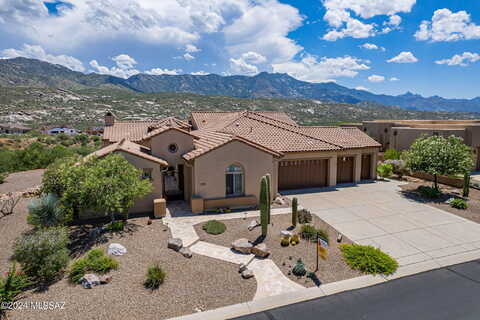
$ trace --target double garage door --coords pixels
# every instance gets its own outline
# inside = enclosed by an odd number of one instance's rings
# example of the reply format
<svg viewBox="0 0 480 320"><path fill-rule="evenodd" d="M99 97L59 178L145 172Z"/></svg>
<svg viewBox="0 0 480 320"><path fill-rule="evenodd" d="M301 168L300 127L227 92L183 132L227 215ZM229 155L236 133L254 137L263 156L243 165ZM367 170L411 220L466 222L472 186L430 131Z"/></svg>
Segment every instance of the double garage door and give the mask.
<svg viewBox="0 0 480 320"><path fill-rule="evenodd" d="M303 160L281 161L279 164L279 168L278 187L280 190L324 187L328 185L328 159L319 159L317 160Z"/></svg>

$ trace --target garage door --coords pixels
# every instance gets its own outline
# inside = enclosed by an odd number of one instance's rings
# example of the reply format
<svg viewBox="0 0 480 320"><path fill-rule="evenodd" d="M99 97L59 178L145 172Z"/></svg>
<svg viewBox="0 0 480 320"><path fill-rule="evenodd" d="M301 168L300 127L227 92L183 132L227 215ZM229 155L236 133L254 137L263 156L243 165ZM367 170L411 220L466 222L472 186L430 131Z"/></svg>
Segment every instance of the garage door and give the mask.
<svg viewBox="0 0 480 320"><path fill-rule="evenodd" d="M371 179L371 155L369 154L367 155L362 155L361 174L361 180L367 180Z"/></svg>
<svg viewBox="0 0 480 320"><path fill-rule="evenodd" d="M350 183L354 182L354 157L338 157L337 164L337 183Z"/></svg>
<svg viewBox="0 0 480 320"><path fill-rule="evenodd" d="M280 190L309 188L318 187L323 187L327 186L327 181L328 159L320 159L318 160L307 160L281 161L279 164L279 178L278 185Z"/></svg>

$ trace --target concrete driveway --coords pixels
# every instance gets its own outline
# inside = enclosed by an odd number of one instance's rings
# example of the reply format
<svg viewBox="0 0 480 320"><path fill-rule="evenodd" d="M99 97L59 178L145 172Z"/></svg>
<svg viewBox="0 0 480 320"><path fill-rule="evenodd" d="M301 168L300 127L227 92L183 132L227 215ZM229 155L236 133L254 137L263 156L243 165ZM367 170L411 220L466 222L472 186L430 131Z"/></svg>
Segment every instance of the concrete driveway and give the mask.
<svg viewBox="0 0 480 320"><path fill-rule="evenodd" d="M413 201L402 196L397 182L376 182L343 187L332 190L317 190L303 191L299 193L289 192L289 197L298 197L300 205L306 208L331 225L337 230L357 243L375 246L395 257L401 266L409 265L427 261L434 261L441 265L455 263L456 257L463 261L466 255L472 255L472 259L480 255L480 225L436 208Z"/></svg>

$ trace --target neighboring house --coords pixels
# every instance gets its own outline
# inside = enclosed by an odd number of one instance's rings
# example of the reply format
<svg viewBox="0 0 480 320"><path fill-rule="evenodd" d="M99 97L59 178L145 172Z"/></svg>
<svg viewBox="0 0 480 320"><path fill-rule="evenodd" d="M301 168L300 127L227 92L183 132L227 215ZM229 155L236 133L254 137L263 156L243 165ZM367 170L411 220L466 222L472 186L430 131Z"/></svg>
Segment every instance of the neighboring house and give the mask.
<svg viewBox="0 0 480 320"><path fill-rule="evenodd" d="M61 127L55 127L57 128L53 128L46 130L46 133L50 135L54 135L62 133L68 135L72 136L76 135L80 133L79 131L73 128Z"/></svg>
<svg viewBox="0 0 480 320"><path fill-rule="evenodd" d="M453 135L462 138L465 144L471 147L476 155L476 169L480 171L480 120L379 120L375 121L366 121L361 124L355 125L377 141L382 145L382 151L392 148L401 151L408 149L417 138L423 135L431 136L436 135L447 137Z"/></svg>
<svg viewBox="0 0 480 320"><path fill-rule="evenodd" d="M21 124L5 123L2 124L0 124L0 134L23 134L28 132L31 131L31 127L27 127Z"/></svg>
<svg viewBox="0 0 480 320"><path fill-rule="evenodd" d="M284 112L193 112L187 122L172 117L154 121L117 121L111 112L105 116L104 147L94 154L101 156L112 153L122 154L133 165L143 170L144 176L152 180L155 189L151 195L137 202L131 212L145 212L153 210L153 199L159 198L174 199L183 199L189 202L194 213L213 208L253 206L257 204L261 177L270 173L272 184L272 197L280 190L334 186L338 183L352 183L376 178L376 160L380 144L356 128L327 127L323 126L311 127L299 126Z"/></svg>

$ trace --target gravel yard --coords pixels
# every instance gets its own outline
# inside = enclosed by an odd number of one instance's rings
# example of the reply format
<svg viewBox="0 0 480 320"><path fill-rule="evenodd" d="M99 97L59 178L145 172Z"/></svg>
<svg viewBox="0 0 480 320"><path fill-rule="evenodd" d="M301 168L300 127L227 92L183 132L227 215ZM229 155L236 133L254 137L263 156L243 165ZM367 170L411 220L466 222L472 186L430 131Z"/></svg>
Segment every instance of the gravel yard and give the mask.
<svg viewBox="0 0 480 320"><path fill-rule="evenodd" d="M314 271L316 264L316 245L302 239L298 245L294 246L282 247L280 244L281 237L280 232L291 226L291 214L271 215L272 223L268 229L268 234L265 242L271 254L269 256L288 278L304 286L309 287L316 286L313 282L305 277L299 279L295 276L289 273L299 257L302 259L306 266L307 271ZM360 276L361 274L347 266L342 257L338 245L336 241L337 233L334 229L317 217L313 215L313 224L315 227L327 230L330 238L330 246L328 252L328 257L326 261L320 259L319 266L319 270L316 274L321 283L326 283L333 282ZM240 238L246 238L253 242L260 236L261 232L260 226L249 232L247 228L251 221L258 218L248 218L244 219L221 220L226 226L226 230L223 234L217 235L211 235L205 232L202 228L203 223L195 225L195 229L199 236L200 240L213 243L224 246L230 247L233 241ZM344 236L342 243L351 243L351 241ZM292 233L296 233L300 231L301 225L297 225L297 227Z"/></svg>
<svg viewBox="0 0 480 320"><path fill-rule="evenodd" d="M33 170L13 173L8 176L4 183L0 184L0 194L11 192L23 191L30 188L37 186L41 184L43 175L44 169L40 169L36 170Z"/></svg>

